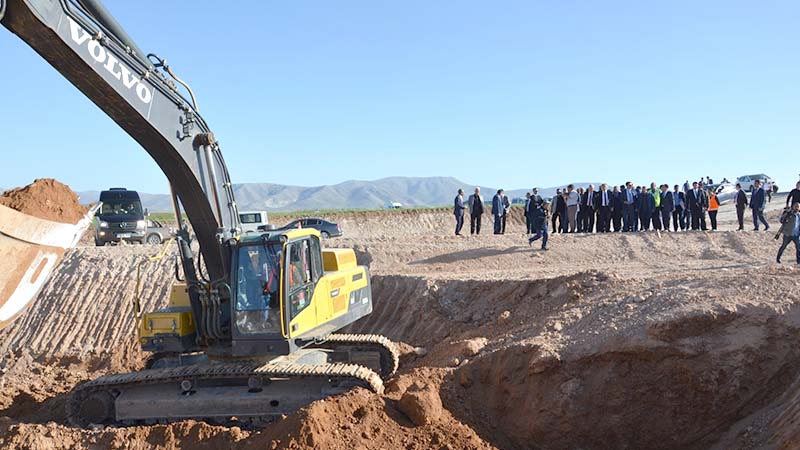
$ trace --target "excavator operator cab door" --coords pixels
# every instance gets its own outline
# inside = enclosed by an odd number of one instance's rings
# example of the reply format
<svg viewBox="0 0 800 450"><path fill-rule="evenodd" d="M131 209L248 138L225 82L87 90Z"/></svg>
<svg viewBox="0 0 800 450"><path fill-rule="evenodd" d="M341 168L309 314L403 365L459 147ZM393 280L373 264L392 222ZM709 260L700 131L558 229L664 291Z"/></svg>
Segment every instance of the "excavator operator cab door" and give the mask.
<svg viewBox="0 0 800 450"><path fill-rule="evenodd" d="M285 288L284 295L284 316L286 325L285 330L287 337L292 338L318 326L317 320L318 312L312 301L317 283L323 275L323 266L320 239L314 235L307 235L287 241L284 247L283 284Z"/></svg>
<svg viewBox="0 0 800 450"><path fill-rule="evenodd" d="M239 245L234 252L232 290L234 300L232 304L233 328L233 351L235 355L241 356L271 354L286 354L290 351L282 330L281 313L283 309L281 303L281 263L283 255L284 244L279 241L256 242Z"/></svg>
<svg viewBox="0 0 800 450"><path fill-rule="evenodd" d="M318 309L312 302L319 279L323 276L323 267L320 237L305 230L295 233L295 237L284 237L279 240L263 240L241 243L234 252L232 290L234 299L232 303L233 321L232 346L234 356L252 356L270 354L289 354L299 347L292 338L317 327Z"/></svg>

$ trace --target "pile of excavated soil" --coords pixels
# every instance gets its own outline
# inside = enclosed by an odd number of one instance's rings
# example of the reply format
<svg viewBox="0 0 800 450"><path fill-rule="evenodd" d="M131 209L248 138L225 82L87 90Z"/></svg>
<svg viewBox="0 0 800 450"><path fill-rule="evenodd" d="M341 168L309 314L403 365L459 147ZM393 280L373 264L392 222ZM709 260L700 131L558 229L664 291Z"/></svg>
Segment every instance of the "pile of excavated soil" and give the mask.
<svg viewBox="0 0 800 450"><path fill-rule="evenodd" d="M24 187L6 191L0 198L0 204L35 217L57 222L70 223L76 223L81 220L88 210L88 208L80 204L78 197L68 186L53 179L37 179L32 183Z"/></svg>
<svg viewBox="0 0 800 450"><path fill-rule="evenodd" d="M0 436L0 448L129 449L227 448L238 449L505 449L727 449L800 447L800 280L798 268L771 263L776 247L770 233L689 233L659 236L653 233L600 236L557 236L547 254L519 244L520 234L459 239L440 232L431 239L420 239L422 232L397 233L393 221L373 217L373 234L358 251L359 259L371 265L374 311L346 331L379 333L404 344L400 371L381 396L361 389L314 403L264 428L220 427L194 421L165 425L85 430L68 426L62 409L69 391L78 383L111 372L141 369L145 356L137 347L131 313L137 263L158 250L151 247L130 246L72 249L28 312L0 334ZM143 266L143 306L146 311L166 304L173 273L171 258ZM444 210L431 220L404 216L408 223L445 223L449 218ZM327 244L348 245L348 240L330 240Z"/></svg>

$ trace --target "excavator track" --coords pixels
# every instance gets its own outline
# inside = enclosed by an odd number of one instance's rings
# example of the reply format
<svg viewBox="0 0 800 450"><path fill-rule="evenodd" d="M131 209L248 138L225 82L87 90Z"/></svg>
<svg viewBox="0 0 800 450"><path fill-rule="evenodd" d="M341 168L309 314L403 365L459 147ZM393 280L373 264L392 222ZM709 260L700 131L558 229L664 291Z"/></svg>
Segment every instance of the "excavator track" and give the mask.
<svg viewBox="0 0 800 450"><path fill-rule="evenodd" d="M79 386L73 391L67 405L67 417L73 425L83 427L93 425L128 425L164 423L188 419L204 420L213 423L259 423L268 422L278 416L289 413L316 400L341 393L358 386L382 393L383 383L379 375L369 368L355 364L307 364L271 362L263 365L248 363L219 363L204 365L193 365L104 376Z"/></svg>
<svg viewBox="0 0 800 450"><path fill-rule="evenodd" d="M365 334L331 334L321 343L314 346L316 348L324 348L333 350L337 352L345 351L351 354L364 353L378 353L380 358L379 362L380 366L379 372L382 380L386 381L394 375L398 369L400 355L396 343L381 335Z"/></svg>

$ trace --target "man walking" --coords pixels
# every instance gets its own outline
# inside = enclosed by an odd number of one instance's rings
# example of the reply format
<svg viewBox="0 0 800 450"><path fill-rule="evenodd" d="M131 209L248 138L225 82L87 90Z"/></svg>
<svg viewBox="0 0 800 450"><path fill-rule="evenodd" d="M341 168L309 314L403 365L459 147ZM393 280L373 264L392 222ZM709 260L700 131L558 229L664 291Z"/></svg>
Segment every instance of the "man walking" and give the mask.
<svg viewBox="0 0 800 450"><path fill-rule="evenodd" d="M670 221L675 209L674 198L667 184L662 184L661 187L660 197L661 215L661 219L664 231L669 233L670 229Z"/></svg>
<svg viewBox="0 0 800 450"><path fill-rule="evenodd" d="M464 194L462 189L458 189L458 193L454 200L454 213L456 221L455 234L457 236L461 236L460 232L463 226L464 220L465 205L464 203L463 194Z"/></svg>
<svg viewBox="0 0 800 450"><path fill-rule="evenodd" d="M701 229L705 231L707 229L705 219L705 212L708 207L708 200L703 191L699 187L699 182L694 182L687 196L687 201L691 215L691 229L696 231L696 230Z"/></svg>
<svg viewBox="0 0 800 450"><path fill-rule="evenodd" d="M494 220L494 234L501 234L502 228L502 221L504 213L504 208L505 208L503 199L504 195L503 189L499 189L493 197L492 204L492 213Z"/></svg>
<svg viewBox="0 0 800 450"><path fill-rule="evenodd" d="M795 202L792 206L792 209L781 217L781 229L780 231L783 236L783 241L781 246L778 251L776 260L780 265L782 254L790 242L794 242L796 253L796 263L800 266L800 203Z"/></svg>
<svg viewBox="0 0 800 450"><path fill-rule="evenodd" d="M673 211L673 227L675 231L678 231L678 227L683 232L686 228L685 214L686 202L684 192L680 191L679 186L676 184L672 193L673 199L673 203L675 208Z"/></svg>
<svg viewBox="0 0 800 450"><path fill-rule="evenodd" d="M577 214L580 201L580 198L578 194L574 189L574 185L571 184L567 186L567 191L564 196L566 204L568 224L570 233L576 232L577 226Z"/></svg>
<svg viewBox="0 0 800 450"><path fill-rule="evenodd" d="M735 204L738 222L739 226L737 231L744 231L744 214L745 210L748 206L748 200L746 195L742 188L740 183L737 183L736 186L737 193L736 195Z"/></svg>
<svg viewBox="0 0 800 450"><path fill-rule="evenodd" d="M764 215L764 211L766 207L766 194L761 184L760 180L754 180L754 190L751 197L750 203L750 207L752 210L754 227L754 231L759 231L759 222L763 223L765 227L765 231L769 231L769 224Z"/></svg>
<svg viewBox="0 0 800 450"><path fill-rule="evenodd" d="M470 234L480 234L481 226L481 217L484 212L484 205L483 200L480 194L480 188L476 187L473 194L468 198L468 205L470 209Z"/></svg>
<svg viewBox="0 0 800 450"><path fill-rule="evenodd" d="M601 233L605 233L610 231L610 224L612 212L612 207L613 199L611 194L608 190L608 185L604 183L600 185L600 190L596 196L597 212L597 231Z"/></svg>

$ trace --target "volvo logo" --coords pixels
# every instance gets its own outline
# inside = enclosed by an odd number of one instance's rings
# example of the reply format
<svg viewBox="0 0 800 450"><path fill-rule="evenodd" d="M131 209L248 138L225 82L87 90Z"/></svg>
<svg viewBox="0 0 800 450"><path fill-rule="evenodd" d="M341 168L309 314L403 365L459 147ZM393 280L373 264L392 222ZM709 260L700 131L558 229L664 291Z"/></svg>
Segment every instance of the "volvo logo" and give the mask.
<svg viewBox="0 0 800 450"><path fill-rule="evenodd" d="M128 90L133 90L139 99L146 104L150 103L152 99L152 93L148 87L141 79L137 77L109 51L107 50L85 30L72 19L68 17L70 28L70 32L73 42L80 46L85 47L91 57L98 63L103 65L104 69L123 84Z"/></svg>

